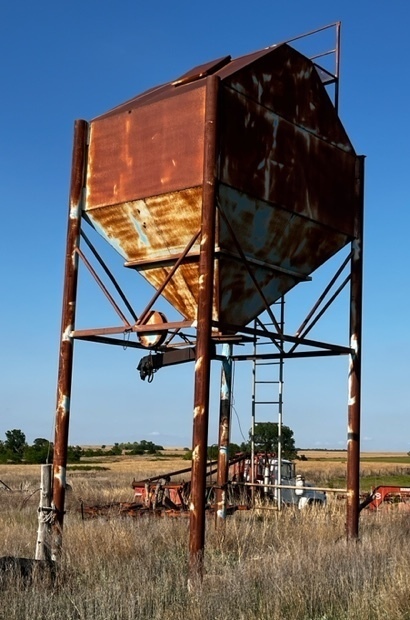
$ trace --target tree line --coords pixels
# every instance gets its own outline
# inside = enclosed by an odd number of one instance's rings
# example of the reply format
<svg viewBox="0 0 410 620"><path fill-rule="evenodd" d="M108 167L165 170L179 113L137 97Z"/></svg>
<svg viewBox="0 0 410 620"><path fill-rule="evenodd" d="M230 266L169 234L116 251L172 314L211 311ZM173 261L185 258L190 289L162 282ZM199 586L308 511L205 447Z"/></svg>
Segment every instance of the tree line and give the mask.
<svg viewBox="0 0 410 620"><path fill-rule="evenodd" d="M36 438L31 446L27 443L25 433L19 429L13 429L5 432L5 440L0 442L0 464L11 463L43 464L48 462L51 463L53 458L53 443L46 439L42 438ZM104 444L101 448L83 448L80 446L68 446L67 453L67 459L69 463L79 462L82 457L109 456L120 455L124 453L136 455L151 454L155 454L164 448L150 441L143 440L139 442L116 443L108 450Z"/></svg>
<svg viewBox="0 0 410 620"><path fill-rule="evenodd" d="M53 461L53 444L45 438L36 438L32 445L27 444L25 433L19 429L12 429L5 432L6 439L0 442L0 463L17 463L40 464ZM162 446L146 440L132 442L116 443L108 449L104 444L99 448L83 448L79 446L68 446L67 459L69 463L79 462L82 457L113 456L124 454L135 455L156 454L163 450ZM255 425L254 440L255 452L273 454L278 452L278 423L264 422ZM287 425L282 425L282 432L281 445L283 458L293 460L298 457L292 430ZM229 448L229 456L231 457L240 452L250 453L252 433L250 429L249 434L249 441L240 444L230 443ZM208 447L208 458L215 461L218 456L218 446L215 444ZM189 460L193 453L187 449L184 458Z"/></svg>

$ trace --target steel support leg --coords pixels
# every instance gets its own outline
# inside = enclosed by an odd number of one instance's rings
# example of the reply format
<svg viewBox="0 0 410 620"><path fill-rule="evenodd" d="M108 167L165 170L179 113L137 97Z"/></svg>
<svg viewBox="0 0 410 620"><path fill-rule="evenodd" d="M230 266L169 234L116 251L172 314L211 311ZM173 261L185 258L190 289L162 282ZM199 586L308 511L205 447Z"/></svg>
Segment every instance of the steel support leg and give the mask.
<svg viewBox="0 0 410 620"><path fill-rule="evenodd" d="M190 557L190 585L202 578L205 535L205 504L209 403L210 366L211 360L211 340L214 276L215 215L216 163L216 126L219 77L211 76L207 79L205 122L204 176L202 202L201 234L199 267L199 281L195 375L192 466L190 520L190 539L189 543Z"/></svg>
<svg viewBox="0 0 410 620"><path fill-rule="evenodd" d="M57 559L61 551L65 495L68 436L73 360L73 341L71 334L75 327L75 314L77 291L78 255L76 251L79 245L81 222L81 213L85 171L88 125L86 121L80 120L75 122L68 224L66 251L64 289L57 393L57 404L55 424L55 435L53 465L53 506L55 513L53 529L53 546L52 551L53 559Z"/></svg>
<svg viewBox="0 0 410 620"><path fill-rule="evenodd" d="M222 349L222 354L224 358L222 362L221 379L220 409L219 426L218 453L217 475L216 498L216 513L215 518L216 527L221 527L225 524L227 501L227 489L229 464L229 452L231 413L232 372L232 345L225 343Z"/></svg>
<svg viewBox="0 0 410 620"><path fill-rule="evenodd" d="M356 178L356 193L357 203L355 223L355 238L352 244L353 253L351 261L350 331L350 344L352 351L349 358L349 391L348 414L347 468L347 504L346 533L348 539L357 539L359 531L360 475L360 438L361 396L361 368L362 346L362 310L363 266L363 222L364 200L364 157L359 157L357 161Z"/></svg>

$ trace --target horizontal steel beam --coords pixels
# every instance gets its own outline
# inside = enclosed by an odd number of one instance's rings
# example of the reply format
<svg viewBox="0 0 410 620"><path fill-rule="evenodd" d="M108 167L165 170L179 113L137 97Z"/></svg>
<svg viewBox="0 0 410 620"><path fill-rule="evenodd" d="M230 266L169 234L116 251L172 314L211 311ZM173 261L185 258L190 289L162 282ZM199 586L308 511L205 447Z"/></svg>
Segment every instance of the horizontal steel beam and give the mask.
<svg viewBox="0 0 410 620"><path fill-rule="evenodd" d="M290 359L297 358L320 357L325 357L345 355L351 354L349 349L345 352L328 350L322 351L315 350L313 351L296 351L296 352L265 354L233 355L232 358L235 361L250 361L263 359L264 360L274 360L283 358ZM219 360L222 356L218 356Z"/></svg>
<svg viewBox="0 0 410 620"><path fill-rule="evenodd" d="M170 322L158 324L134 325L119 326L113 327L94 328L82 330L76 330L71 333L70 336L76 339L83 339L89 336L100 336L117 334L138 333L158 333L164 331L169 331L175 329L180 329L194 327L194 323L191 321L180 321L178 322Z"/></svg>

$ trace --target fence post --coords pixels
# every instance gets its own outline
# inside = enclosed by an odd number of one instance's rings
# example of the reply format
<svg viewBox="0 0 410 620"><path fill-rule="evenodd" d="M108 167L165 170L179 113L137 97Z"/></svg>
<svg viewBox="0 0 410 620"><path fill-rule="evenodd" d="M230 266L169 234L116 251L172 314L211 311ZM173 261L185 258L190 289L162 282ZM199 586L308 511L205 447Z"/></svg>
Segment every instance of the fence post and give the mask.
<svg viewBox="0 0 410 620"><path fill-rule="evenodd" d="M51 522L53 513L51 508L52 496L51 485L52 479L52 464L46 464L41 466L41 477L40 498L38 512L38 522L37 539L35 553L35 560L51 561Z"/></svg>

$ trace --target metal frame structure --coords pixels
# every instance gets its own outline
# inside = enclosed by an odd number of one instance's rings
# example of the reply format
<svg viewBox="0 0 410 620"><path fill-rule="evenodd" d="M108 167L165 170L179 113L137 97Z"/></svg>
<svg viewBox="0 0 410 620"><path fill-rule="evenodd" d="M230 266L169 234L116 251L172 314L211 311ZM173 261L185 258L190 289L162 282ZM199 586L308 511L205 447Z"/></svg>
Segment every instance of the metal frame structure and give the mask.
<svg viewBox="0 0 410 620"><path fill-rule="evenodd" d="M205 488L207 457L211 360L222 360L222 374L217 491L217 521L223 523L226 512L227 452L230 424L231 361L256 360L256 354L234 354L234 344L249 343L260 338L269 339L277 349L276 353L258 356L258 359L276 359L283 363L285 359L348 355L350 360L348 417L347 534L348 539L357 539L359 515L360 409L362 341L361 329L363 252L364 157L358 157L355 181L355 230L350 253L323 292L295 335L286 334L281 328L283 317L277 319L258 282L255 272L259 262L246 256L221 205L215 206L216 173L218 144L216 126L218 118L219 79L217 75L206 76L205 129L201 226L177 258L173 257L171 269L165 281L139 313L135 311L109 269L84 230L85 217L83 212L89 125L81 119L75 124L66 254L58 381L53 470L53 506L55 514L53 530L53 557L58 558L61 549L64 513L67 455L72 379L74 340L83 340L104 344L148 350L140 341L131 339L134 334L138 337L161 335L150 348L152 352L161 354L164 365L179 363L195 359L195 374L192 471L192 491L190 511L190 577L202 574L205 539ZM215 219L217 214L230 234L236 257L254 284L271 324L269 328L261 322L252 327L214 319L212 315L215 253ZM153 325L148 319L155 303L180 267L188 262L198 262L199 297L197 321L189 320L170 321ZM79 261L86 267L120 318L121 325L84 330L76 328L77 279ZM350 285L350 343L346 345L318 341L307 337L311 329L349 283ZM336 104L338 95L339 47L340 23L337 27L336 74L328 81L336 84ZM113 291L108 288L93 266L93 260L99 266ZM337 285L342 272L350 266L350 271L341 284ZM222 355L216 354L216 346L223 344ZM199 255L193 248L200 238Z"/></svg>

